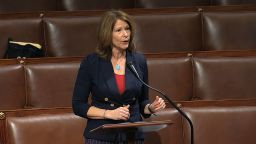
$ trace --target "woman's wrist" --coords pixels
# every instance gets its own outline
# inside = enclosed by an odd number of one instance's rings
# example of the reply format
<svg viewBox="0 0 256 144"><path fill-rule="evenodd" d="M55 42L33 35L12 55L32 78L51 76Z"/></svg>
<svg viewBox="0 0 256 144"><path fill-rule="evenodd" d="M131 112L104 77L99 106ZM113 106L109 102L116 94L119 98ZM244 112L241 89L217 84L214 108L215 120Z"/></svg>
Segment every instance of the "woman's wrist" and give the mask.
<svg viewBox="0 0 256 144"><path fill-rule="evenodd" d="M148 111L152 114L154 114L154 111L150 108L152 107L150 107L152 103L151 102L148 106Z"/></svg>
<svg viewBox="0 0 256 144"><path fill-rule="evenodd" d="M103 118L106 119L107 119L107 118L106 114L108 110L106 109L105 109L103 114Z"/></svg>

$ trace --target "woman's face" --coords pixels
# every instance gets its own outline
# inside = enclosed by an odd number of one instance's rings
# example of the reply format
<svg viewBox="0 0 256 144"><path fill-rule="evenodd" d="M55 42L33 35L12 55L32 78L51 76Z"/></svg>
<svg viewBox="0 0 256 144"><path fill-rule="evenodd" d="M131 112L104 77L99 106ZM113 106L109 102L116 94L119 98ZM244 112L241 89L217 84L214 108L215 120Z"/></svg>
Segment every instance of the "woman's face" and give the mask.
<svg viewBox="0 0 256 144"><path fill-rule="evenodd" d="M127 22L121 20L117 20L114 26L112 33L112 40L113 48L119 49L123 50L128 48L130 39L131 31L129 26Z"/></svg>

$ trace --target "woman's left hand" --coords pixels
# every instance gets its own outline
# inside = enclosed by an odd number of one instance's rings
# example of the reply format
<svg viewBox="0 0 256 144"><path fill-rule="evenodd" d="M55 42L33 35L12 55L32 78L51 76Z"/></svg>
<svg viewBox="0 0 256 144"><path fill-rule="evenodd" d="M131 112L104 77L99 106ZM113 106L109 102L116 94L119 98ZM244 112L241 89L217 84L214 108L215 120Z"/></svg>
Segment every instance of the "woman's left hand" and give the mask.
<svg viewBox="0 0 256 144"><path fill-rule="evenodd" d="M148 108L149 108L150 111L154 113L159 111L165 108L166 106L165 101L161 98L158 96L155 97L157 98L153 101L154 102L150 104Z"/></svg>

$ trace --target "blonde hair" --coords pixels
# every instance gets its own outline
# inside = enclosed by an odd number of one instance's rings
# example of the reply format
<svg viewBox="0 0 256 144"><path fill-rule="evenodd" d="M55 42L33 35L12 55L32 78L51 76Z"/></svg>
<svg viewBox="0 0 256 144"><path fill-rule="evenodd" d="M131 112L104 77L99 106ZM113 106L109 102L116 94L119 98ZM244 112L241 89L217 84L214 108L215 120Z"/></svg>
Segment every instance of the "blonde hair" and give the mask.
<svg viewBox="0 0 256 144"><path fill-rule="evenodd" d="M129 25L131 32L129 45L128 49L129 51L133 51L134 49L134 45L133 41L135 30L135 25L133 19L126 13L122 11L118 10L119 11L109 11L104 14L101 20L101 22L98 31L98 44L96 49L96 53L98 53L100 57L107 59L110 59L112 55L112 34L114 26L117 20L121 20L127 22L128 26Z"/></svg>

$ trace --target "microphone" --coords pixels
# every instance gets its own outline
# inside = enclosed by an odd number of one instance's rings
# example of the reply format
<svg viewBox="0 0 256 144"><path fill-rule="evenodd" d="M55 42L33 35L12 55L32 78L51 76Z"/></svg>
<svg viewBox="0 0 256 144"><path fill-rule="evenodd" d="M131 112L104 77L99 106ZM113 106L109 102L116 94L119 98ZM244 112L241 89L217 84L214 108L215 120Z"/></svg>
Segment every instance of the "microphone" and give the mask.
<svg viewBox="0 0 256 144"><path fill-rule="evenodd" d="M193 124L189 117L185 114L185 112L180 109L175 102L170 99L169 97L159 90L155 88L152 87L144 82L140 77L135 67L132 62L127 62L128 69L129 67L135 75L142 84L151 89L161 94L161 96L163 96L177 111L178 109L178 111L188 122L190 126L191 134L191 144L194 144L194 131Z"/></svg>

